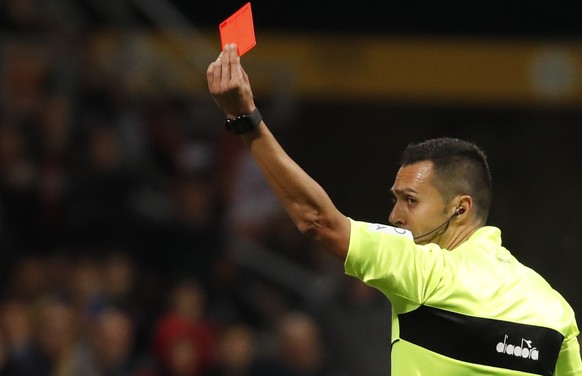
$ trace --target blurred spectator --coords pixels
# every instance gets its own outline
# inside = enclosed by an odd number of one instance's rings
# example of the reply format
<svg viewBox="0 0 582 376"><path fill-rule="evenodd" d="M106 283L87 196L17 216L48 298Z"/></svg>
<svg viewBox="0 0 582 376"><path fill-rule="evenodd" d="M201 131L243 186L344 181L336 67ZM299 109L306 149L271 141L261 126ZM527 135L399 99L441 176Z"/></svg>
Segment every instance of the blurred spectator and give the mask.
<svg viewBox="0 0 582 376"><path fill-rule="evenodd" d="M255 332L251 327L243 323L236 323L232 324L227 324L221 329L218 341L217 350L217 356L212 370L209 375L214 376L293 376L292 372L278 362L277 359L265 354L259 354Z"/></svg>
<svg viewBox="0 0 582 376"><path fill-rule="evenodd" d="M89 255L79 255L74 262L74 267L71 274L70 284L71 283L69 292L72 305L80 319L80 325L84 326L89 325L95 316L103 309L107 307L107 299L105 294L103 277L100 263L97 260L97 256Z"/></svg>
<svg viewBox="0 0 582 376"><path fill-rule="evenodd" d="M49 83L56 67L53 60L54 54L54 44L49 41L46 35L37 34L27 38L19 38L3 40L2 68L0 72L3 85L1 91L3 95L0 102L3 106L5 120L15 121L15 125L25 125L30 128L30 125L38 121L41 115L44 98L48 95Z"/></svg>
<svg viewBox="0 0 582 376"><path fill-rule="evenodd" d="M28 305L19 300L8 299L2 302L0 309L0 336L2 340L3 351L6 363L10 363L12 359L21 357L27 351L33 336L33 329L30 314L31 313Z"/></svg>
<svg viewBox="0 0 582 376"><path fill-rule="evenodd" d="M35 305L32 318L34 333L33 337L24 350L18 353L13 359L14 373L20 376L65 376L71 374L72 360L72 351L77 339L77 324L72 306L64 300L48 296L42 299Z"/></svg>
<svg viewBox="0 0 582 376"><path fill-rule="evenodd" d="M75 349L70 375L75 376L127 376L132 375L136 366L133 350L133 326L129 316L123 311L113 308L107 308L97 314L88 331L78 343Z"/></svg>
<svg viewBox="0 0 582 376"><path fill-rule="evenodd" d="M256 370L252 370L253 363L255 362L256 352L254 340L254 334L251 329L243 325L232 325L222 329L218 339L217 350L217 356L215 360L215 365L211 373L212 376L237 376L258 375Z"/></svg>
<svg viewBox="0 0 582 376"><path fill-rule="evenodd" d="M173 325L167 324L163 335L165 338L161 346L157 361L154 366L146 370L142 375L153 376L193 376L204 375L199 346L189 333L191 331L188 325L182 325L176 321ZM168 328L172 326L172 329Z"/></svg>
<svg viewBox="0 0 582 376"><path fill-rule="evenodd" d="M12 268L3 292L5 296L11 299L19 300L25 303L31 303L43 296L47 290L46 267L42 256L32 254L28 254L20 257L12 263Z"/></svg>
<svg viewBox="0 0 582 376"><path fill-rule="evenodd" d="M140 309L137 308L136 286L137 282L136 277L136 266L131 258L127 253L120 251L114 251L104 256L102 262L102 269L103 287L108 305L121 308L129 312L135 312Z"/></svg>
<svg viewBox="0 0 582 376"><path fill-rule="evenodd" d="M45 293L48 292L56 296L60 296L66 298L70 298L72 289L71 280L75 272L75 265L71 257L63 248L52 252L42 258L42 268L44 271L44 277Z"/></svg>
<svg viewBox="0 0 582 376"><path fill-rule="evenodd" d="M291 312L281 318L277 326L276 334L280 360L282 364L289 368L295 376L320 376L345 375L335 368L336 366L329 356L327 346L324 340L323 334L317 321L307 314L300 312Z"/></svg>
<svg viewBox="0 0 582 376"><path fill-rule="evenodd" d="M14 375L14 370L13 372L12 368L10 353L10 348L7 340L4 334L0 329L0 376L10 376Z"/></svg>
<svg viewBox="0 0 582 376"><path fill-rule="evenodd" d="M215 324L206 317L206 301L205 292L197 282L192 280L185 280L177 283L170 291L168 308L155 327L153 343L154 349L154 355L161 375L189 376L202 376L210 367L215 357Z"/></svg>
<svg viewBox="0 0 582 376"><path fill-rule="evenodd" d="M149 275L140 273L144 278L138 280L138 266L133 259L127 252L123 252L119 250L115 250L103 257L102 271L104 294L106 305L120 310L130 320L133 329L132 334L134 338L133 345L134 356L138 357L149 349L149 345L150 327L154 321L154 317L158 312L152 310L149 304L149 294L157 294L157 291L148 291L146 296L142 293L142 289L148 289L149 285L145 279Z"/></svg>

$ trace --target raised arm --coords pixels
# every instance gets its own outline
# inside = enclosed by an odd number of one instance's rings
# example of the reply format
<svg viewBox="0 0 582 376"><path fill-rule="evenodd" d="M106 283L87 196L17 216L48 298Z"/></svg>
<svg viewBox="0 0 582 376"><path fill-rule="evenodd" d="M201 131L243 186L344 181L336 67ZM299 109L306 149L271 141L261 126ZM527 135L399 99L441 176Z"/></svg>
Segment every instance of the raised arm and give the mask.
<svg viewBox="0 0 582 376"><path fill-rule="evenodd" d="M256 129L240 136L258 165L283 206L299 230L321 244L327 251L343 261L347 254L350 230L350 223L347 217L338 211L323 188L289 157L268 129L263 120ZM221 110L230 118L250 113L256 109L248 76L242 67L235 45L227 45L217 59L209 65L207 72L208 87L213 98Z"/></svg>

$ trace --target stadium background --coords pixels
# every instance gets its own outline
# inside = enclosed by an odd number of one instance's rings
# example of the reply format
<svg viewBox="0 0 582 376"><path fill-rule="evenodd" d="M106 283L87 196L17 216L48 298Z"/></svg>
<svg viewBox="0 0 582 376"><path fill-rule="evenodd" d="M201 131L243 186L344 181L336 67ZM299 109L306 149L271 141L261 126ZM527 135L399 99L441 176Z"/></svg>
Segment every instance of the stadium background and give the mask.
<svg viewBox="0 0 582 376"><path fill-rule="evenodd" d="M239 144L222 129L222 116L207 94L204 72L219 50L218 23L244 4L235 2L9 0L2 3L0 179L0 261L2 289L0 369L22 375L73 369L83 367L104 375L106 367L131 375L152 375L171 364L169 352L177 332L189 332L189 368L199 364L213 369L189 373L225 375L224 364L245 368L245 361L229 358L223 353L236 342L272 367L299 374L385 375L389 364L389 306L381 296L342 275L341 267L299 236L280 209ZM390 207L389 193L399 153L408 142L444 135L471 139L489 153L495 191L490 223L502 227L506 245L522 262L540 272L570 301L577 313L582 310L581 281L582 254L577 236L582 232L580 124L582 120L582 32L576 12L564 5L520 2L498 5L489 2L393 4L253 1L257 46L243 58L254 85L257 104L292 157L323 185L342 212L355 218L385 223ZM299 345L284 328L306 340ZM45 334L60 339L47 346Z"/></svg>

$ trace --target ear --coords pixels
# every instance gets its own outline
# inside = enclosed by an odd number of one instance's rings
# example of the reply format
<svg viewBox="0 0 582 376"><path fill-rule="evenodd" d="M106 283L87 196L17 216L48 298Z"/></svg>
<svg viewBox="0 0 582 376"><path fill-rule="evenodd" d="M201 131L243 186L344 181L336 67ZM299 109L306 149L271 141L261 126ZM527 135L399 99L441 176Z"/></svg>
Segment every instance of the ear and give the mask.
<svg viewBox="0 0 582 376"><path fill-rule="evenodd" d="M454 210L457 215L457 217L462 216L468 217L468 214L472 213L473 207L473 201L471 196L467 195L460 195L455 198L452 202L455 206Z"/></svg>

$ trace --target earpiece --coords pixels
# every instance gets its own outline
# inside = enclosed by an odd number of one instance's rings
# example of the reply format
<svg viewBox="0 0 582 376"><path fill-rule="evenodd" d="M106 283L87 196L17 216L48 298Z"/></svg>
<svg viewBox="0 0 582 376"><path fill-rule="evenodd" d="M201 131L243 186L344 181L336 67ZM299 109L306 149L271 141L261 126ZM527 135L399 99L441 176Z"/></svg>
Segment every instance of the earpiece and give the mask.
<svg viewBox="0 0 582 376"><path fill-rule="evenodd" d="M453 215L446 221L439 226L432 230L419 236L414 237L414 240L417 240L421 238L425 237L438 231L444 228L441 232L433 236L430 240L446 231L451 221L456 217L466 212L466 208L463 206L459 206L455 211Z"/></svg>

